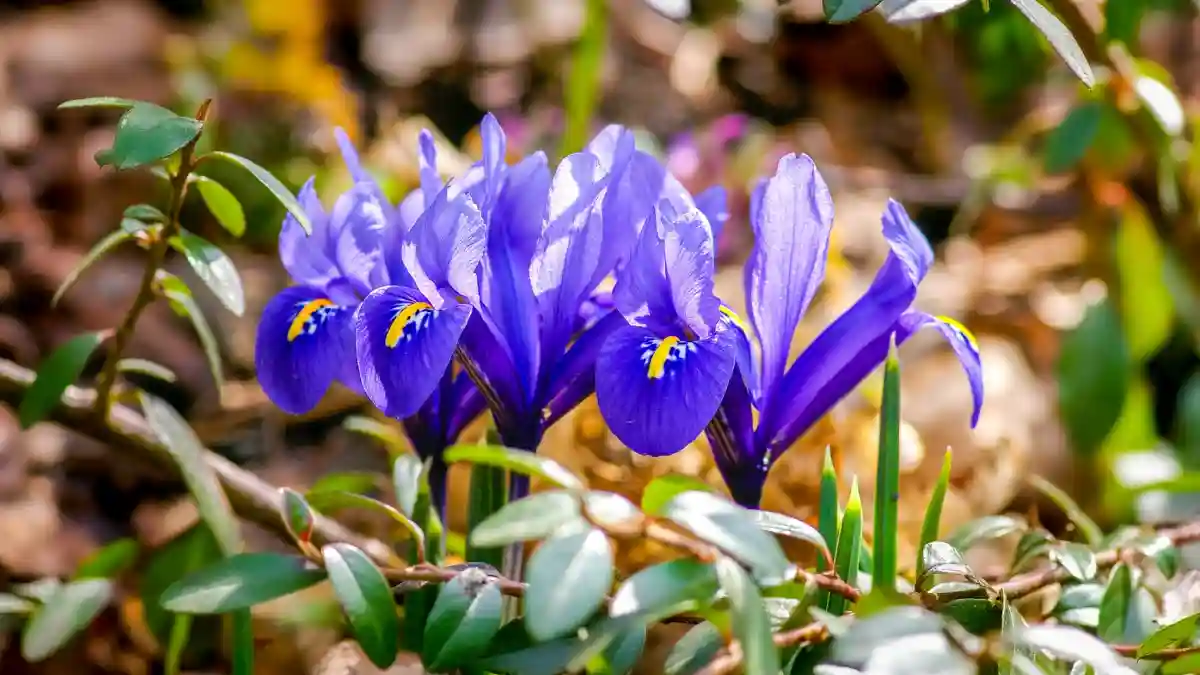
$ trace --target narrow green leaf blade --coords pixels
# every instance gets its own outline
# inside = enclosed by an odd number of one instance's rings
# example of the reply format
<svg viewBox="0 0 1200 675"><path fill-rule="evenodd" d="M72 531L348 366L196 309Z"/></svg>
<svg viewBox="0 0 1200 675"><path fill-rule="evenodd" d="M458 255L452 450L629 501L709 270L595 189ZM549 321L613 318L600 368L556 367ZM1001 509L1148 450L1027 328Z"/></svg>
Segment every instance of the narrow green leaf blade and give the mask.
<svg viewBox="0 0 1200 675"><path fill-rule="evenodd" d="M131 357L120 359L117 363L116 368L118 372L125 373L135 373L156 378L164 382L172 383L176 382L177 378L175 374L163 365L145 359Z"/></svg>
<svg viewBox="0 0 1200 675"><path fill-rule="evenodd" d="M61 110L90 107L100 107L129 108L139 103L139 101L116 97L87 97L89 98L73 99L61 103L56 107Z"/></svg>
<svg viewBox="0 0 1200 675"><path fill-rule="evenodd" d="M81 334L67 341L57 348L38 368L35 379L23 396L18 411L19 425L25 429L42 420L58 405L66 388L78 379L93 352L110 335L111 330Z"/></svg>
<svg viewBox="0 0 1200 675"><path fill-rule="evenodd" d="M924 517L921 529L916 570L916 574L920 575L923 571L922 560L924 548L930 543L938 539L939 535L941 515L950 480L952 459L952 451L947 447L938 480L931 495Z"/></svg>
<svg viewBox="0 0 1200 675"><path fill-rule="evenodd" d="M243 609L232 612L232 675L254 675L254 654L255 650L252 617L250 609Z"/></svg>
<svg viewBox="0 0 1200 675"><path fill-rule="evenodd" d="M1097 634L1106 641L1118 641L1124 636L1129 609L1134 593L1133 573L1128 565L1120 563L1112 569L1108 583L1101 601Z"/></svg>
<svg viewBox="0 0 1200 675"><path fill-rule="evenodd" d="M201 309L183 282L174 277L166 277L173 280L177 283L164 284L164 294L177 314L186 318L191 322L203 349L218 390L222 388L224 382L220 348L215 336Z"/></svg>
<svg viewBox="0 0 1200 675"><path fill-rule="evenodd" d="M203 176L197 176L196 186L202 198L209 210L226 231L236 237L240 237L244 235L246 227L246 221L243 208L239 201L225 186L213 179Z"/></svg>
<svg viewBox="0 0 1200 675"><path fill-rule="evenodd" d="M894 334L885 363L877 461L876 491L874 509L874 520L872 586L891 591L895 588L898 562L897 552L899 532L898 509L899 489L900 433L900 408L901 402L899 365Z"/></svg>
<svg viewBox="0 0 1200 675"><path fill-rule="evenodd" d="M147 422L154 434L175 460L204 521L209 526L225 554L230 556L237 553L243 548L239 524L214 472L205 459L206 451L190 426L170 404L145 392L139 392L139 399Z"/></svg>
<svg viewBox="0 0 1200 675"><path fill-rule="evenodd" d="M820 483L818 523L818 529L824 539L827 550L832 551L836 548L839 523L838 479L831 455L831 449L827 446L825 450L825 454ZM818 560L817 571L824 571L830 567L824 560Z"/></svg>
<svg viewBox="0 0 1200 675"><path fill-rule="evenodd" d="M504 508L507 501L508 474L504 469L485 465L473 465L471 469L470 484L470 494L468 506L468 533L473 532L476 527ZM496 546L486 547L474 545L469 536L465 559L473 562L486 563L498 569L503 565L503 549Z"/></svg>
<svg viewBox="0 0 1200 675"><path fill-rule="evenodd" d="M748 573L734 559L720 557L715 564L716 575L729 600L733 631L741 646L743 657L743 670L746 675L778 675L780 667L778 653L774 645L770 621L761 594Z"/></svg>
<svg viewBox="0 0 1200 675"><path fill-rule="evenodd" d="M463 462L499 467L518 473L540 478L557 486L570 489L582 489L584 485L580 479L558 463L530 452L493 445L464 445L454 445L446 452L445 459L448 464Z"/></svg>
<svg viewBox="0 0 1200 675"><path fill-rule="evenodd" d="M1061 56L1068 66L1089 89L1095 85L1095 77L1087 58L1073 36L1061 20L1035 0L1012 0L1012 4L1044 35L1057 53Z"/></svg>
<svg viewBox="0 0 1200 675"><path fill-rule="evenodd" d="M592 126L592 117L598 101L608 22L607 0L587 0L584 28L576 44L571 66L571 74L567 82L565 97L566 118L560 153L563 157L583 149Z"/></svg>
<svg viewBox="0 0 1200 675"><path fill-rule="evenodd" d="M835 558L835 569L838 577L853 584L857 580L862 543L862 507L856 477L852 482L850 493L838 536ZM828 599L827 611L835 615L841 615L845 610L847 602L845 598L839 595L831 594Z"/></svg>
<svg viewBox="0 0 1200 675"><path fill-rule="evenodd" d="M546 641L567 635L586 622L602 604L612 584L613 576L613 551L605 534L597 528L565 533L545 540L530 557L527 578L528 586L525 596L525 624L530 636L539 641Z"/></svg>
<svg viewBox="0 0 1200 675"><path fill-rule="evenodd" d="M269 190L274 197L281 203L307 233L312 234L312 225L308 215L295 197L286 186L263 167L244 157L232 153L221 151L215 151L206 155L202 159L214 158L234 164L246 170L265 187Z"/></svg>
<svg viewBox="0 0 1200 675"><path fill-rule="evenodd" d="M190 266L226 308L239 317L244 313L245 305L244 292L241 280L233 261L220 249L210 242L185 230L179 236L170 238L170 245L184 255Z"/></svg>
<svg viewBox="0 0 1200 675"><path fill-rule="evenodd" d="M391 590L382 573L362 551L350 545L338 543L325 546L322 551L327 571L337 597L347 617L351 630L359 645L373 664L382 669L390 668L399 650L398 638L400 627Z"/></svg>
<svg viewBox="0 0 1200 675"><path fill-rule="evenodd" d="M55 307L68 290L75 284L84 271L106 254L113 250L122 243L133 238L133 234L121 228L108 234L89 250L77 266L70 271L51 299L50 303L51 307Z"/></svg>
<svg viewBox="0 0 1200 675"><path fill-rule="evenodd" d="M27 662L39 662L51 655L87 626L109 603L113 594L112 583L106 579L86 579L72 582L59 587L33 615L24 628L21 644L21 653Z"/></svg>

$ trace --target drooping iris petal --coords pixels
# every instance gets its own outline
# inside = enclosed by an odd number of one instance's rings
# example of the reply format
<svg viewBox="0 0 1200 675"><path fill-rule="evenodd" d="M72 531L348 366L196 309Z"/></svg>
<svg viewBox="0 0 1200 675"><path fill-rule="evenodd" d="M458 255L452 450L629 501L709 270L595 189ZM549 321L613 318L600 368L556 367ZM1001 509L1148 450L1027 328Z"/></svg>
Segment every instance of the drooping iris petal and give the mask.
<svg viewBox="0 0 1200 675"><path fill-rule="evenodd" d="M373 290L363 301L354 317L356 348L363 388L369 399L382 411L393 418L402 419L415 413L434 391L450 363L462 333L473 312L469 304L448 302L437 309L416 290L393 286Z"/></svg>
<svg viewBox="0 0 1200 675"><path fill-rule="evenodd" d="M763 413L757 433L759 445L781 451L827 412L885 359L889 337L897 328L900 318L910 307L916 296L917 286L928 266L928 244L911 220L890 208L884 215L884 233L892 250L866 293L822 332L794 362L775 389L769 394L763 384Z"/></svg>
<svg viewBox="0 0 1200 675"><path fill-rule="evenodd" d="M383 248L388 221L384 205L369 185L360 183L341 195L336 201L330 217L330 227L337 265L344 277L352 281L360 295L364 295L372 289L388 283L388 275L383 256Z"/></svg>
<svg viewBox="0 0 1200 675"><path fill-rule="evenodd" d="M607 184L607 177L602 171L596 158L588 153L575 153L562 160L552 180L549 198L548 218L540 236L530 270L533 289L538 302L541 325L540 343L544 362L561 353L569 340L580 306L594 288L591 280L599 265L603 246L603 217L600 199Z"/></svg>
<svg viewBox="0 0 1200 675"><path fill-rule="evenodd" d="M521 388L527 399L534 395L539 375L539 349L537 321L530 319L537 316L538 309L529 271L547 202L550 178L544 154L539 153L522 161L511 169L503 190L493 210L488 229L488 245L481 276L480 295L484 318L509 356L518 375Z"/></svg>
<svg viewBox="0 0 1200 675"><path fill-rule="evenodd" d="M596 365L596 391L600 408L609 427L622 442L638 453L654 456L668 455L680 450L699 436L716 413L730 381L736 362L731 332L720 329L707 339L686 341L673 336L664 339L643 328L630 326L616 330L601 350Z"/></svg>
<svg viewBox="0 0 1200 675"><path fill-rule="evenodd" d="M306 233L294 216L288 213L283 222L279 237L279 253L281 262L294 282L320 288L340 274L332 255L328 219L314 187L314 178L310 178L299 191L297 198L312 224L312 234Z"/></svg>
<svg viewBox="0 0 1200 675"><path fill-rule="evenodd" d="M417 287L435 307L440 307L442 288L448 288L463 296L473 305L479 305L479 286L477 271L486 249L487 236L486 225L477 207L468 194L462 194L450 199L448 186L440 192L408 233L402 247L402 258Z"/></svg>
<svg viewBox="0 0 1200 675"><path fill-rule="evenodd" d="M355 308L336 305L320 289L299 286L285 289L268 302L263 312L256 337L255 356L257 375L265 393L280 409L292 414L302 414L312 409L320 400L332 382L338 380L353 386L358 378L355 359L353 330L351 320Z"/></svg>
<svg viewBox="0 0 1200 675"><path fill-rule="evenodd" d="M677 320L671 286L667 276L662 232L665 228L662 211L656 209L656 218L645 225L628 263L617 275L612 297L614 305L631 325L649 328L655 332L664 333L675 326Z"/></svg>
<svg viewBox="0 0 1200 675"><path fill-rule="evenodd" d="M715 328L721 314L720 309L721 304L713 291L715 263L715 247L707 221L699 210L694 209L663 225L663 251L675 314L700 338L707 338Z"/></svg>
<svg viewBox="0 0 1200 675"><path fill-rule="evenodd" d="M747 265L749 315L760 343L762 353L760 382L764 395L768 395L784 372L796 327L823 280L833 217L833 204L827 186L808 155L789 154L779 161L776 173L768 182L751 216L756 242Z"/></svg>
<svg viewBox="0 0 1200 675"><path fill-rule="evenodd" d="M704 214L708 221L714 242L719 242L723 228L729 217L727 202L727 193L723 186L717 185L709 188L695 197L696 207Z"/></svg>
<svg viewBox="0 0 1200 675"><path fill-rule="evenodd" d="M959 360L967 377L972 392L973 410L971 420L972 428L978 423L984 397L984 387L981 358L978 344L973 335L960 323L947 317L934 316L918 310L910 310L901 316L897 333L897 342L902 343L913 333L925 327L932 327L939 331L951 346Z"/></svg>

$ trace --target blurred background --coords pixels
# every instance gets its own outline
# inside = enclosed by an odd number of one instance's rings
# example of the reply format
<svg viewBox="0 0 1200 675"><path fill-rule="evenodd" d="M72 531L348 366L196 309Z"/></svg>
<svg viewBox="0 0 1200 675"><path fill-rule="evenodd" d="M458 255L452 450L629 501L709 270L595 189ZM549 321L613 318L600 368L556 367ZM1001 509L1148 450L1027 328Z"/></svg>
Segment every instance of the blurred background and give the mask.
<svg viewBox="0 0 1200 675"><path fill-rule="evenodd" d="M863 292L886 254L879 219L888 196L902 201L939 254L917 305L968 325L982 345L987 396L979 426L969 429L970 393L952 353L930 335L903 348L902 561L911 559L921 516L947 447L953 449L952 487L942 529L1009 509L1060 533L1068 520L1027 483L1036 474L1066 489L1102 524L1180 521L1200 513L1200 172L1200 149L1193 143L1200 81L1200 18L1191 0L1058 0L1046 3L1062 16L1098 72L1097 88L1087 90L1022 15L1004 0L974 1L933 20L896 26L877 10L846 26L825 23L820 0L289 0L103 0L42 2L0 2L0 356L30 368L72 335L118 324L142 276L141 252L130 246L105 259L52 310L49 298L92 245L117 227L126 205L163 198L152 175L97 168L92 155L109 146L119 111L55 109L63 100L100 95L145 99L191 115L206 97L216 103L202 143L252 157L294 188L314 173L327 201L348 183L331 131L344 127L393 200L416 185L416 133L427 126L439 136L441 171L453 174L478 157L476 126L485 110L495 112L508 132L510 158L542 148L555 158L578 99L593 131L610 122L625 124L695 192L717 182L729 189L731 220L720 243L719 295L742 310L741 265L752 242L746 218L749 187L787 151L812 154L834 193L837 214L827 282L796 337L797 350ZM205 292L196 294L217 332L227 382L217 387L189 324L159 305L144 314L129 352L176 371L177 383L144 382L188 414L205 444L274 484L303 488L328 475L368 491L383 478L388 457L377 441L346 429L346 420L378 413L345 391L333 391L316 411L302 418L284 416L267 401L253 378L253 339L261 307L288 282L274 248L283 213L273 199L240 175L220 176L246 205L247 236L231 239L197 199L185 203L184 222L233 256L248 292L245 317L233 317ZM196 519L180 485L112 449L48 423L20 434L14 411L0 405L0 586L70 573L99 546L124 537L136 541L145 562ZM66 650L36 667L24 664L13 642L0 636L0 673L156 673L169 621L141 599L163 585L151 563L122 586L119 601ZM796 445L772 471L764 506L814 520L818 475L825 448L872 495L879 382L871 380ZM652 477L675 471L721 483L703 444L658 461L632 455L606 429L591 400L549 432L542 451L584 474L592 485L634 496ZM369 673L344 642L337 606L320 593L270 604L259 613L260 672ZM187 673L223 672L220 625L198 621L185 659ZM662 554L647 546L621 550L625 570ZM459 481L450 526L461 525L463 496ZM256 547L280 546L268 534L256 533ZM185 261L174 260L171 271L191 276ZM599 89L594 107L579 91ZM393 672L420 672L403 660Z"/></svg>

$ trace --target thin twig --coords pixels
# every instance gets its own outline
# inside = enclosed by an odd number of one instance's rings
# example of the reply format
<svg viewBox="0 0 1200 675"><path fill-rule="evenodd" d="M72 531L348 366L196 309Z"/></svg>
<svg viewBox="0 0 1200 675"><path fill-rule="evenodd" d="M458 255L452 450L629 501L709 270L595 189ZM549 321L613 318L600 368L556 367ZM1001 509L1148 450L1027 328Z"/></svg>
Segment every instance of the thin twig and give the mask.
<svg viewBox="0 0 1200 675"><path fill-rule="evenodd" d="M1137 645L1112 645L1112 649L1120 655L1144 661L1169 661L1193 654L1200 653L1200 646L1193 646L1164 649L1138 657L1137 654L1140 647Z"/></svg>
<svg viewBox="0 0 1200 675"><path fill-rule="evenodd" d="M181 150L179 169L171 178L167 218L152 243L137 293L131 306L108 344L108 352L97 381L95 405L95 412L102 417L108 413L117 376L117 366L131 338L141 314L155 299L154 283L163 264L170 246L169 239L178 232L180 227L179 219L187 188L189 175L194 167L193 156L200 133ZM206 100L200 107L196 118L202 122L206 119L210 101Z"/></svg>
<svg viewBox="0 0 1200 675"><path fill-rule="evenodd" d="M773 636L773 641L776 647L783 648L806 644L819 643L828 637L827 627L819 622L814 622L798 628L778 633ZM735 643L730 645L712 661L701 670L696 675L725 675L736 670L741 666L743 659L743 653L739 645Z"/></svg>

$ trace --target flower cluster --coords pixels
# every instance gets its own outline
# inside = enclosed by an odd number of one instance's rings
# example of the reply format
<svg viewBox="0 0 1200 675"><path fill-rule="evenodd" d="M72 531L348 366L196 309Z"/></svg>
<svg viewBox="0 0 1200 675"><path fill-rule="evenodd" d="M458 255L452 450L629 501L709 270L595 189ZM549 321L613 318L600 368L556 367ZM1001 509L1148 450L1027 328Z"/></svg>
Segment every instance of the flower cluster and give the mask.
<svg viewBox="0 0 1200 675"><path fill-rule="evenodd" d="M768 468L778 455L884 360L891 339L901 342L922 325L937 326L959 354L973 388L976 418L983 395L979 356L973 340L958 324L911 309L917 286L933 259L929 245L898 203L889 203L882 226L893 251L868 292L788 367L790 339L822 280L833 216L830 195L810 158L788 154L753 194L750 218L757 242L746 271L749 326L713 293L714 241L728 216L721 187L693 196L652 156L635 148L633 133L615 125L605 128L583 151L564 158L552 173L542 152L508 165L504 132L490 114L481 123L482 160L445 184L438 175L432 136L421 134L420 186L394 208L366 173L343 135L338 140L355 183L326 214L309 182L299 196L314 225L311 238L289 217L280 235L280 256L296 284L270 301L259 328L256 361L263 389L282 409L296 414L311 409L334 380L364 394L384 413L402 421L420 455L436 460L469 421L488 408L504 444L535 452L547 428L594 392L611 430L635 452L668 455L707 433L731 491L740 503L757 507ZM518 478L509 497L518 499L526 489Z"/></svg>

